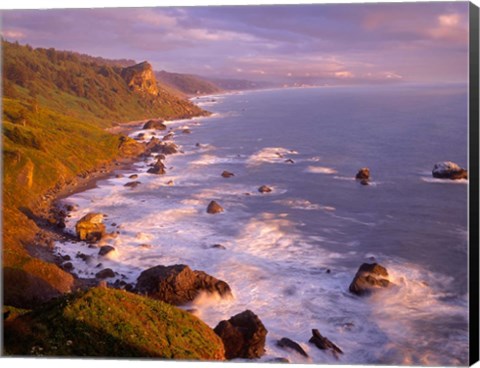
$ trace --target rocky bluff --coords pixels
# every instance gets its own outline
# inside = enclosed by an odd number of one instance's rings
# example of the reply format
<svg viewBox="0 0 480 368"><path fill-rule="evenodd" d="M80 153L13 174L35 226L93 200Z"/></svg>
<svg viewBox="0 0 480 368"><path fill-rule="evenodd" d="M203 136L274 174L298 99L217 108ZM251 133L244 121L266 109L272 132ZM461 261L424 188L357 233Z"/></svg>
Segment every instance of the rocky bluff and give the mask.
<svg viewBox="0 0 480 368"><path fill-rule="evenodd" d="M134 92L146 94L154 96L159 96L159 91L155 77L152 67L148 62L144 61L144 62L128 67L124 68L121 73L121 75L126 82L130 90Z"/></svg>

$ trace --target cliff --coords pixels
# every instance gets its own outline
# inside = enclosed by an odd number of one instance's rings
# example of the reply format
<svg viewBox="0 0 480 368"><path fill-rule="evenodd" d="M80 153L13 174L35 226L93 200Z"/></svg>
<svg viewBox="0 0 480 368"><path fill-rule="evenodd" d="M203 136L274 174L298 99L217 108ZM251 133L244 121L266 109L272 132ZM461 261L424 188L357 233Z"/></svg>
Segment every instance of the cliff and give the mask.
<svg viewBox="0 0 480 368"><path fill-rule="evenodd" d="M159 91L153 70L150 64L146 61L135 65L124 68L121 72L122 77L124 78L128 86L129 90L134 92L148 94L154 96L159 96Z"/></svg>

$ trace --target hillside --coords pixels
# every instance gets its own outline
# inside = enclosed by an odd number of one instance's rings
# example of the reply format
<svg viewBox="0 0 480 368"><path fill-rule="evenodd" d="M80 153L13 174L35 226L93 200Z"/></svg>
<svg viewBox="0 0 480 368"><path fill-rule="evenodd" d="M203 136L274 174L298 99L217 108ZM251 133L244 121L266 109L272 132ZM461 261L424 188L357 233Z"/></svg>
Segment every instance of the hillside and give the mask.
<svg viewBox="0 0 480 368"><path fill-rule="evenodd" d="M198 95L206 95L220 93L224 90L213 83L203 78L197 76L186 74L172 73L164 71L160 71L155 74L157 78L161 83L176 89L184 94L189 96Z"/></svg>
<svg viewBox="0 0 480 368"><path fill-rule="evenodd" d="M155 117L166 119L188 117L205 114L203 110L157 86L150 64L144 63L124 68L115 63L103 64L71 52L42 49L37 49L3 41L3 68L2 79L4 95L2 99L3 211L3 243L4 303L19 307L30 307L75 288L73 277L53 264L31 256L51 246L40 226L49 222L38 210L47 205L51 191L76 182L81 177L87 177L95 170L105 170L114 159L121 159L142 152L135 141L122 136L109 134L103 129L118 123Z"/></svg>

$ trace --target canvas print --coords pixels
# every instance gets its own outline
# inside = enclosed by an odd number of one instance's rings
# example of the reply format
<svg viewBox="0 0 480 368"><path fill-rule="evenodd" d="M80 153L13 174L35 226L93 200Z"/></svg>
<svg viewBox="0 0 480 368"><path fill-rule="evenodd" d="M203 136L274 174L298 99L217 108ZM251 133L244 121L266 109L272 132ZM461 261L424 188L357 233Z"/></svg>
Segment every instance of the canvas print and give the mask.
<svg viewBox="0 0 480 368"><path fill-rule="evenodd" d="M469 365L470 346L468 267L469 122L468 118L470 2L420 2L414 3L318 4L26 10L2 10L2 192L3 356L136 358L274 363L452 366Z"/></svg>

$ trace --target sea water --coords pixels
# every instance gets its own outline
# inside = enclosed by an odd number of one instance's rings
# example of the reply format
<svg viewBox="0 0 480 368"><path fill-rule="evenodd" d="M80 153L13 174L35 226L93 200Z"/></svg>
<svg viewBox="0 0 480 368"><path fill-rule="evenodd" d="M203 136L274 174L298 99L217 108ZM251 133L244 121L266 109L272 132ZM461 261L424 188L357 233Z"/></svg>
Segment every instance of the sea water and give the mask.
<svg viewBox="0 0 480 368"><path fill-rule="evenodd" d="M265 355L260 362L281 356L298 363L454 365L467 365L468 350L467 197L468 182L432 179L431 170L436 161L451 160L463 167L468 165L467 86L413 86L329 87L245 92L193 99L196 103L214 113L211 117L167 123L182 153L167 156L165 176L145 173L155 158L136 163L131 170L116 172L124 175L100 181L95 188L69 197L63 202L78 206L68 219L66 231L73 232L76 220L92 211L106 214L107 231L120 233L106 242L117 249L106 258L98 256L98 250L80 242L57 243L56 252L71 255L75 272L81 277L92 277L102 268L111 267L117 274L117 279L133 283L142 271L156 265L185 264L228 282L235 297L228 299L202 295L187 307L213 328L222 320L249 309L259 316L268 331ZM377 262L386 267L394 286L360 298L348 292L348 287L360 264ZM307 342L314 327L344 350L338 361L329 351L321 351ZM275 346L282 336L295 340L309 353L309 359ZM364 187L353 179L361 167L370 167L372 184ZM214 199L226 210L217 215L206 214L206 206ZM137 174L140 185L132 189L124 186L130 174ZM146 133L146 139L167 133L139 130L131 134ZM78 252L93 256L88 262L74 257ZM257 190L262 184L271 187L273 192L262 194ZM220 176L225 169L235 174L230 179ZM212 248L219 243L226 249ZM192 134L182 133L188 127Z"/></svg>

